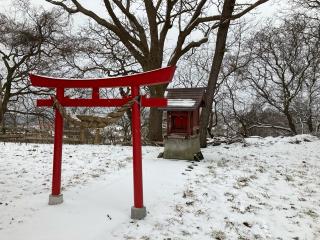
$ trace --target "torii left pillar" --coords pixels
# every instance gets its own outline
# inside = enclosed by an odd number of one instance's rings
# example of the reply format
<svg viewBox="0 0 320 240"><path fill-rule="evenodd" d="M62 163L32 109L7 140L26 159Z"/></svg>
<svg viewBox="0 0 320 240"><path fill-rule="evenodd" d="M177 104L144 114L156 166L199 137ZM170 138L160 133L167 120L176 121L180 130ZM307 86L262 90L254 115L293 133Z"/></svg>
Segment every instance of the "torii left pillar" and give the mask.
<svg viewBox="0 0 320 240"><path fill-rule="evenodd" d="M55 109L55 124L54 131L55 129L54 140L53 162L52 181L52 192L49 196L49 205L54 205L61 204L63 201L63 194L61 194L61 176L62 158L62 154L63 132L63 118L61 114L58 109ZM64 97L64 89L58 88L56 93L56 97L58 101L62 100Z"/></svg>

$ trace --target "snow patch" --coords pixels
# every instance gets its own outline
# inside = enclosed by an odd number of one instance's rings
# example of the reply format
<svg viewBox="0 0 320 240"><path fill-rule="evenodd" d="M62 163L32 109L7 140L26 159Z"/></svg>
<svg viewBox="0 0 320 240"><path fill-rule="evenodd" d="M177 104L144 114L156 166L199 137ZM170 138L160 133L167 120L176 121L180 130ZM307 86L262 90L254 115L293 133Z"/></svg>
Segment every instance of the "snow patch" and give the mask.
<svg viewBox="0 0 320 240"><path fill-rule="evenodd" d="M143 221L130 220L130 208L133 202L132 185L132 148L119 146L64 145L62 182L65 202L57 206L48 206L47 202L51 184L52 145L0 143L0 239L18 240L22 239L45 240L58 239L62 240L77 239L81 240L120 239L155 239L198 240L218 239L320 239L320 182L319 139L309 135L301 135L293 137L246 138L245 142L227 145L211 146L203 150L204 160L197 162L157 159L157 154L163 150L157 147L143 147L144 179L144 197L148 215Z"/></svg>
<svg viewBox="0 0 320 240"><path fill-rule="evenodd" d="M168 107L193 107L195 105L196 101L192 99L168 99Z"/></svg>

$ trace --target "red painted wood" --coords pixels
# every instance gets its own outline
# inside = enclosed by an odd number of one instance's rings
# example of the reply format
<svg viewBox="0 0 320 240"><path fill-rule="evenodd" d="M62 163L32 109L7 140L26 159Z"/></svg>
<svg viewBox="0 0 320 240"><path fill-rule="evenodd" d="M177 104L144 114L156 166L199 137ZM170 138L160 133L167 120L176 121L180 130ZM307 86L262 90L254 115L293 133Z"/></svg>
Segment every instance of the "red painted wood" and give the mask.
<svg viewBox="0 0 320 240"><path fill-rule="evenodd" d="M55 113L55 127L54 142L53 163L52 187L52 195L60 195L61 191L61 176L62 154L63 132L63 118L59 111L56 108ZM62 88L58 88L56 94L56 98L59 100L63 98L64 96L64 89Z"/></svg>
<svg viewBox="0 0 320 240"><path fill-rule="evenodd" d="M92 99L99 99L99 88L93 88L92 91Z"/></svg>
<svg viewBox="0 0 320 240"><path fill-rule="evenodd" d="M167 67L151 71L125 76L109 78L93 79L85 79L87 80L80 79L73 79L55 78L44 76L37 75L33 74L29 74L30 79L33 86L41 87L56 88L100 88L134 86L142 86L163 84L168 83L172 80L175 70L175 66Z"/></svg>
<svg viewBox="0 0 320 240"><path fill-rule="evenodd" d="M197 109L193 111L167 111L167 116L169 116L167 122L168 126L167 127L167 134L169 135L172 133L179 133L177 134L182 135L189 136L198 133L199 127L199 109Z"/></svg>
<svg viewBox="0 0 320 240"><path fill-rule="evenodd" d="M168 133L176 133L188 135L188 129L189 125L188 116L188 112L184 111L183 112L179 111L175 112L170 112L171 117L171 121L169 122L170 126L170 128L169 126L170 132Z"/></svg>
<svg viewBox="0 0 320 240"><path fill-rule="evenodd" d="M133 171L134 193L134 207L137 208L143 208L143 191L142 170L142 160L141 139L141 135L140 128L141 130L140 113L140 106L138 102L135 102L132 107L132 131L133 153ZM131 86L131 92L133 97L139 96L139 87L135 86Z"/></svg>
<svg viewBox="0 0 320 240"><path fill-rule="evenodd" d="M84 80L76 79L61 79L29 74L33 86L55 88L57 89L56 97L62 106L67 107L119 107L123 105L133 98L139 96L139 87L143 85L151 85L162 84L171 82L175 70L175 66L128 76L102 79L88 79ZM132 131L133 153L133 171L134 193L134 208L143 208L143 192L142 169L141 125L140 114L140 106L149 107L167 107L167 100L163 98L148 98L141 96L141 103L135 102L132 106ZM59 111L55 109L55 126L53 164L52 191L52 195L59 195L61 192L61 173L62 153L63 131L63 119ZM131 90L132 96L121 99L100 99L99 92L100 88L109 87L123 87L125 86L131 86ZM64 96L64 88L92 88L92 99L71 99ZM53 106L53 99L41 99L37 101L37 106Z"/></svg>
<svg viewBox="0 0 320 240"><path fill-rule="evenodd" d="M53 106L53 100L51 99L37 99L36 101L36 105L39 107L46 107L44 106L48 107Z"/></svg>

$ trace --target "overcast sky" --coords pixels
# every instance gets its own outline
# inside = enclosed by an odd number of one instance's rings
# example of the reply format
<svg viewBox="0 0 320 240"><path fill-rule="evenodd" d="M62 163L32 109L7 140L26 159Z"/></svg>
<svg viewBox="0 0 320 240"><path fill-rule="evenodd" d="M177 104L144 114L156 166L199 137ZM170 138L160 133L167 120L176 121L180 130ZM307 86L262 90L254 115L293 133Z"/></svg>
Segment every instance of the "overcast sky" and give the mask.
<svg viewBox="0 0 320 240"><path fill-rule="evenodd" d="M262 25L269 18L276 19L276 16L280 14L282 10L288 8L287 0L269 0L267 3L263 4L249 14L245 15L245 19L249 21L251 26ZM103 5L102 0L79 0L84 6L97 13L102 17L106 15L106 11ZM73 26L79 27L87 23L88 19L83 14L79 13L74 15L73 16ZM168 36L166 39L166 46L171 46L175 45L177 40L176 38L177 32L173 29L171 29L168 34ZM13 0L0 0L0 12L10 12L9 8L10 4ZM54 6L43 0L30 0L31 4L40 5L46 8ZM193 32L190 36L190 39L195 40L199 40L199 38L202 38L202 35L197 32ZM238 3L245 2L249 2L253 3L257 0L237 0Z"/></svg>
<svg viewBox="0 0 320 240"><path fill-rule="evenodd" d="M251 26L258 26L264 24L268 18L276 19L276 16L281 14L281 11L288 8L287 0L269 0L267 3L263 4L249 14L245 15L245 20L249 21ZM102 0L79 0L84 6L97 13L102 17L106 15L106 11L103 5ZM73 24L76 28L86 24L89 19L79 12L78 14L73 15ZM171 29L168 34L165 45L170 48L170 46L175 46L177 39L176 37L177 33L175 29ZM9 12L9 8L10 4L13 0L0 0L0 12ZM30 0L31 4L40 5L46 8L54 6L43 0ZM190 36L190 40L198 40L203 37L202 34L195 31ZM237 0L238 3L251 1L249 2L253 3L257 0Z"/></svg>
<svg viewBox="0 0 320 240"><path fill-rule="evenodd" d="M264 4L263 4L257 8L257 10L253 11L256 13L254 17L259 22L264 21L268 17L273 17L281 12L281 10L288 8L287 0L268 0L270 1ZM102 16L105 14L105 10L102 6L102 1L100 0L80 0L80 1L83 5L88 7L92 10L98 13ZM8 11L8 7L12 1L13 0L0 0L0 11L2 12L6 12ZM30 0L31 4L41 5L47 7L52 5L48 4L45 0ZM77 13L76 18L76 22L77 22L81 23L86 22L86 18L82 15ZM255 0L250 1L255 3Z"/></svg>

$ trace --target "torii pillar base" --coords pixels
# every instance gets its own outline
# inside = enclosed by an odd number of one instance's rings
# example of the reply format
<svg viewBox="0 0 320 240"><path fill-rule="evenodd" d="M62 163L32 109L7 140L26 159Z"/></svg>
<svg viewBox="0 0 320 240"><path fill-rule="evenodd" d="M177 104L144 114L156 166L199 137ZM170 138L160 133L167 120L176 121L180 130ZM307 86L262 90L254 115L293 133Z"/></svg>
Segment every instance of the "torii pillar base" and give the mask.
<svg viewBox="0 0 320 240"><path fill-rule="evenodd" d="M49 203L47 204L52 205L58 205L63 203L63 194L58 195L54 195L50 194L49 197Z"/></svg>
<svg viewBox="0 0 320 240"><path fill-rule="evenodd" d="M146 207L138 208L132 207L131 210L131 219L133 219L140 220L145 218L147 214L146 209Z"/></svg>

